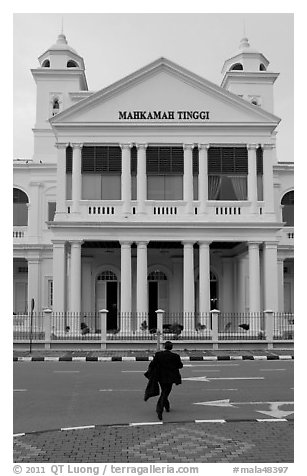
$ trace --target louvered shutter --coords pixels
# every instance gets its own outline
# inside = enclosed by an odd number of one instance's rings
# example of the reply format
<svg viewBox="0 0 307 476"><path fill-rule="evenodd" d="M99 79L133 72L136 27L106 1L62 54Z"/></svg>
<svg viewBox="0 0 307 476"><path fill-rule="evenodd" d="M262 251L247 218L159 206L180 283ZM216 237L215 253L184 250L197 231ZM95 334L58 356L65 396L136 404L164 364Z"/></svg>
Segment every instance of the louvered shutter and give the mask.
<svg viewBox="0 0 307 476"><path fill-rule="evenodd" d="M256 151L257 169L257 175L263 175L263 149L260 147L258 147Z"/></svg>
<svg viewBox="0 0 307 476"><path fill-rule="evenodd" d="M69 145L66 149L66 173L72 173L72 147L70 146Z"/></svg>

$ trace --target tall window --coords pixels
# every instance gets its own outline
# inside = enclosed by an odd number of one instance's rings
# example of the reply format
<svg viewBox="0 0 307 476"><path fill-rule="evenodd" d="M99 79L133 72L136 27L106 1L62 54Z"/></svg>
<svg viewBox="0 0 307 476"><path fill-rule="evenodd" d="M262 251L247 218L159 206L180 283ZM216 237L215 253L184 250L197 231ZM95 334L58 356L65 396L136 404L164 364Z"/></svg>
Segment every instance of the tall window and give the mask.
<svg viewBox="0 0 307 476"><path fill-rule="evenodd" d="M184 171L183 152L183 147L148 147L146 151L147 193L148 200L183 200L183 175Z"/></svg>
<svg viewBox="0 0 307 476"><path fill-rule="evenodd" d="M247 186L248 164L247 149L242 147L210 147L208 151L208 194L209 200L247 200Z"/></svg>
<svg viewBox="0 0 307 476"><path fill-rule="evenodd" d="M13 191L13 225L16 226L27 226L28 224L28 199L27 194L20 190L21 189L14 188Z"/></svg>
<svg viewBox="0 0 307 476"><path fill-rule="evenodd" d="M87 200L121 200L121 148L109 146L84 146L82 149L82 199ZM72 149L69 147L66 154L67 191L67 198L71 197L71 183L72 161Z"/></svg>
<svg viewBox="0 0 307 476"><path fill-rule="evenodd" d="M294 226L294 191L290 191L284 195L282 199L281 204L283 206L282 213L282 219L286 224L286 226Z"/></svg>
<svg viewBox="0 0 307 476"><path fill-rule="evenodd" d="M53 99L52 106L52 116L54 116L59 113L60 109L60 105L59 100L60 99L57 98Z"/></svg>

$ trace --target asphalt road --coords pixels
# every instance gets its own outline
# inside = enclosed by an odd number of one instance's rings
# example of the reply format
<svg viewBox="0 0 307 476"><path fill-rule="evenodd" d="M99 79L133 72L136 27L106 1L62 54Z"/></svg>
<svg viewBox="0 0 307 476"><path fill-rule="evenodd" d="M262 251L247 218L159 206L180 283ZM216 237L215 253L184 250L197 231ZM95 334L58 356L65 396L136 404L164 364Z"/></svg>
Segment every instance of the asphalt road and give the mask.
<svg viewBox="0 0 307 476"><path fill-rule="evenodd" d="M148 366L148 362L16 362L14 366L14 434L26 432L76 427L90 425L139 423L157 421L155 410L156 397L144 402L143 398L145 386L147 382L143 374ZM183 385L174 386L171 396L171 412L163 415L164 422L182 422L194 420L229 419L262 419L293 418L294 385L293 380L293 361L269 360L249 361L190 362L184 364L182 371Z"/></svg>

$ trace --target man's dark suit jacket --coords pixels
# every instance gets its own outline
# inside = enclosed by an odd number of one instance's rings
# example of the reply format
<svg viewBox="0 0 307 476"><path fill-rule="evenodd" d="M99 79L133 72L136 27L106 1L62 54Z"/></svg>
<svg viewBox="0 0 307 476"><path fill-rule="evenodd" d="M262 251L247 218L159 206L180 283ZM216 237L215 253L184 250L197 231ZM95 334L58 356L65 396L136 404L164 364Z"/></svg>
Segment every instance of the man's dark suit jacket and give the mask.
<svg viewBox="0 0 307 476"><path fill-rule="evenodd" d="M175 383L176 385L181 384L181 376L179 370L183 365L179 355L168 350L163 350L165 351L160 351L155 354L154 358L151 363L150 367L155 369L156 371L157 378L160 383L169 383L167 384Z"/></svg>

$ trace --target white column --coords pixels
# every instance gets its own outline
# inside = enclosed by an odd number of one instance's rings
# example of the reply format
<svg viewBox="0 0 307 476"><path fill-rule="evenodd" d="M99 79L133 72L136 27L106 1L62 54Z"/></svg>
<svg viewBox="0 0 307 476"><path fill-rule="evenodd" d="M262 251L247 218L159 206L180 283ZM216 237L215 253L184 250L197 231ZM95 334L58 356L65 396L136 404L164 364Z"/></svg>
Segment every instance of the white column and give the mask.
<svg viewBox="0 0 307 476"><path fill-rule="evenodd" d="M194 330L194 311L195 307L194 300L194 255L193 242L183 242L184 248L184 263L183 290L184 294L183 299L184 323L184 332L188 332L190 330Z"/></svg>
<svg viewBox="0 0 307 476"><path fill-rule="evenodd" d="M236 312L245 312L245 263L245 259L242 257L238 259L237 264L237 301Z"/></svg>
<svg viewBox="0 0 307 476"><path fill-rule="evenodd" d="M53 242L53 311L57 313L62 313L66 311L66 245L65 241L55 240ZM63 323L63 329L64 327L64 321Z"/></svg>
<svg viewBox="0 0 307 476"><path fill-rule="evenodd" d="M210 330L210 271L210 242L199 242L199 302L200 322L202 325L206 325L206 330Z"/></svg>
<svg viewBox="0 0 307 476"><path fill-rule="evenodd" d="M131 320L131 303L132 305L131 292L132 287L131 284L131 242L120 242L121 246L121 312L120 310L121 318L121 323L120 327L121 331L129 331L131 327L130 318Z"/></svg>
<svg viewBox="0 0 307 476"><path fill-rule="evenodd" d="M56 215L55 219L61 219L61 215L66 214L66 151L68 144L61 144L56 144L57 150L57 175L56 198Z"/></svg>
<svg viewBox="0 0 307 476"><path fill-rule="evenodd" d="M250 144L247 146L248 152L248 199L251 204L251 212L256 214L257 208L257 198L258 200L257 193L257 161L256 156L257 144Z"/></svg>
<svg viewBox="0 0 307 476"><path fill-rule="evenodd" d="M71 289L70 298L70 311L74 313L81 313L81 249L82 241L71 241L71 255L70 278L70 291Z"/></svg>
<svg viewBox="0 0 307 476"><path fill-rule="evenodd" d="M28 207L28 235L31 240L37 242L41 233L42 220L41 219L41 190L43 186L42 182L31 181L30 184L30 191L29 193L30 199Z"/></svg>
<svg viewBox="0 0 307 476"><path fill-rule="evenodd" d="M262 144L263 152L263 191L264 207L265 213L274 213L274 193L273 170L273 154L274 144Z"/></svg>
<svg viewBox="0 0 307 476"><path fill-rule="evenodd" d="M72 168L72 213L79 213L80 209L80 205L82 186L81 163L81 156L82 144L72 144L73 149Z"/></svg>
<svg viewBox="0 0 307 476"><path fill-rule="evenodd" d="M284 259L278 257L278 311L280 312L284 312Z"/></svg>
<svg viewBox="0 0 307 476"><path fill-rule="evenodd" d="M148 325L148 294L147 271L147 242L137 242L137 299L137 304L136 308L137 312L137 331L139 331L142 321L146 320Z"/></svg>
<svg viewBox="0 0 307 476"><path fill-rule="evenodd" d="M193 191L193 153L192 155L193 148L193 144L184 144L184 178L183 197L186 204L186 209L187 213L192 213Z"/></svg>
<svg viewBox="0 0 307 476"><path fill-rule="evenodd" d="M145 213L145 202L147 198L147 187L146 164L146 152L147 144L136 144L137 150L137 195L138 209L138 213Z"/></svg>
<svg viewBox="0 0 307 476"><path fill-rule="evenodd" d="M200 202L200 213L206 213L206 206L208 199L208 154L209 144L199 144L199 164L198 187L198 199Z"/></svg>
<svg viewBox="0 0 307 476"><path fill-rule="evenodd" d="M259 247L259 243L253 242L248 242L249 264L249 309L250 313L259 313L260 311L260 266ZM260 318L258 314L258 316L252 315L250 318L250 328L253 333L253 331L258 332L260 329Z"/></svg>
<svg viewBox="0 0 307 476"><path fill-rule="evenodd" d="M122 163L121 186L121 198L123 202L123 214L131 214L131 153L129 144L121 144L122 154Z"/></svg>
<svg viewBox="0 0 307 476"><path fill-rule="evenodd" d="M81 276L81 287L82 293L81 308L84 313L90 313L93 311L92 304L92 290L93 286L92 279L92 269L93 257L83 257L82 261Z"/></svg>
<svg viewBox="0 0 307 476"><path fill-rule="evenodd" d="M39 256L28 256L27 260L28 262L28 309L30 312L31 306L31 301L33 297L34 299L35 305L34 309L34 313L40 312L41 310L40 293L41 295L40 285L41 281L40 276L40 267L41 261Z"/></svg>
<svg viewBox="0 0 307 476"><path fill-rule="evenodd" d="M265 242L264 247L264 306L265 310L278 311L278 279L277 256L277 244L274 242Z"/></svg>

